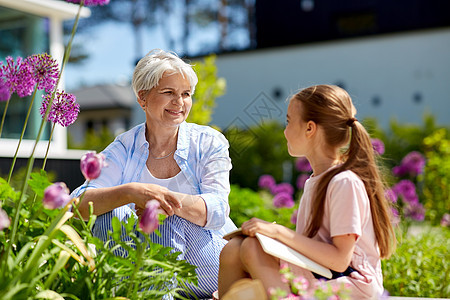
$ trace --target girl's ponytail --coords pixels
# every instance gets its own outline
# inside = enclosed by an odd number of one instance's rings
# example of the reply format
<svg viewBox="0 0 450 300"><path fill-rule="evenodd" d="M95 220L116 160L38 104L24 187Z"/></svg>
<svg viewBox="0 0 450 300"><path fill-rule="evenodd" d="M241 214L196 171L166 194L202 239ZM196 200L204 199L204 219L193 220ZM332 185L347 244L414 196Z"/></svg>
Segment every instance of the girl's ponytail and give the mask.
<svg viewBox="0 0 450 300"><path fill-rule="evenodd" d="M305 234L309 237L315 236L321 226L323 218L325 201L328 184L335 175L346 170L351 170L360 177L365 186L369 200L375 234L382 258L389 257L395 246L395 235L391 223L391 212L389 204L384 195L384 185L376 162L373 148L369 135L363 126L354 116L356 112L349 95L342 89L336 86L320 85L302 90L293 97L301 102L303 107L302 114L303 121L312 120L324 128L325 138L327 144L334 147L345 146L350 139L347 150L342 155L342 164L324 174L317 184L314 195L310 222L305 230Z"/></svg>

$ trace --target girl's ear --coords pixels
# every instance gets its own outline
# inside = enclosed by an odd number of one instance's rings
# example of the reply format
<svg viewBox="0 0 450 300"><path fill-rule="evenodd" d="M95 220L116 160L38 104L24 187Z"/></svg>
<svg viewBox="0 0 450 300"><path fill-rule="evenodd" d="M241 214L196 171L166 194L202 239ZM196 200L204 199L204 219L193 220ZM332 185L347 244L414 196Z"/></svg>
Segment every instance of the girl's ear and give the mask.
<svg viewBox="0 0 450 300"><path fill-rule="evenodd" d="M313 137L315 134L317 130L317 125L313 120L312 122L311 120L307 122L306 127L306 136L309 138Z"/></svg>

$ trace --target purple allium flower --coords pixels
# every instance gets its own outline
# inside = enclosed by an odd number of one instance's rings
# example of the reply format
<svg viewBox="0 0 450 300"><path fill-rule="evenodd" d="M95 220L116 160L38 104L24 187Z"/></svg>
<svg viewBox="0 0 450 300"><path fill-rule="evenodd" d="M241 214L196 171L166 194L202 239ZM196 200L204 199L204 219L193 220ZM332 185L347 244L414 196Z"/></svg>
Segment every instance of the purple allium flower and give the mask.
<svg viewBox="0 0 450 300"><path fill-rule="evenodd" d="M379 299L380 300L388 300L390 295L388 291L386 290L385 289Z"/></svg>
<svg viewBox="0 0 450 300"><path fill-rule="evenodd" d="M46 93L52 92L57 82L59 75L58 67L58 63L51 56L46 53L42 54L38 54L27 57L26 62L31 66L33 73L34 79L37 84L37 88L41 90L45 89Z"/></svg>
<svg viewBox="0 0 450 300"><path fill-rule="evenodd" d="M311 172L312 170L311 166L309 162L306 157L301 157L299 158L298 158L295 164L296 165L296 169L301 172Z"/></svg>
<svg viewBox="0 0 450 300"><path fill-rule="evenodd" d="M450 214L446 213L445 213L442 218L440 222L440 225L444 227L449 227L450 225Z"/></svg>
<svg viewBox="0 0 450 300"><path fill-rule="evenodd" d="M151 200L146 203L146 206L139 223L139 227L144 233L149 234L156 230L159 224L158 215L158 208L160 207L160 203L156 200Z"/></svg>
<svg viewBox="0 0 450 300"><path fill-rule="evenodd" d="M290 208L294 206L294 201L291 194L290 194L286 192L280 192L275 195L273 199L273 205L278 208L285 207Z"/></svg>
<svg viewBox="0 0 450 300"><path fill-rule="evenodd" d="M80 164L80 168L82 173L86 179L87 180L92 180L98 178L101 172L102 168L107 166L107 165L105 161L105 156L101 153L97 154L96 151L89 151L81 157Z"/></svg>
<svg viewBox="0 0 450 300"><path fill-rule="evenodd" d="M373 138L375 139L371 139L371 142L374 150L376 154L381 155L383 155L385 151L385 147L383 142L379 139Z"/></svg>
<svg viewBox="0 0 450 300"><path fill-rule="evenodd" d="M66 93L63 91L57 91L55 98L53 101L51 109L48 115L48 120L54 123L57 123L64 127L71 125L77 118L79 111L79 104L77 103L74 95ZM49 101L51 100L52 94L48 94L45 96L43 96L44 100L41 105L40 112L43 117L45 115Z"/></svg>
<svg viewBox="0 0 450 300"><path fill-rule="evenodd" d="M9 227L11 222L6 212L1 208L0 209L0 230L2 230Z"/></svg>
<svg viewBox="0 0 450 300"><path fill-rule="evenodd" d="M398 197L396 193L391 189L387 189L386 191L385 189L385 198L393 203L396 203L398 199Z"/></svg>
<svg viewBox="0 0 450 300"><path fill-rule="evenodd" d="M298 211L296 208L292 214L290 220L291 223L295 225L297 222Z"/></svg>
<svg viewBox="0 0 450 300"><path fill-rule="evenodd" d="M409 153L402 159L402 164L408 171L412 176L415 176L423 173L425 164L426 162L425 157L420 153L416 151L413 151Z"/></svg>
<svg viewBox="0 0 450 300"><path fill-rule="evenodd" d="M409 180L404 179L399 182L394 186L392 187L392 191L398 196L402 196L405 201L408 202L418 202L416 201L417 199L416 188L413 182Z"/></svg>
<svg viewBox="0 0 450 300"><path fill-rule="evenodd" d="M275 195L281 193L289 193L287 194L292 195L294 194L294 190L293 186L289 183L280 183L280 184L273 186L271 189L272 194Z"/></svg>
<svg viewBox="0 0 450 300"><path fill-rule="evenodd" d="M392 224L396 225L400 223L400 219L398 210L396 208L392 207L391 206L392 217L393 219L391 221Z"/></svg>
<svg viewBox="0 0 450 300"><path fill-rule="evenodd" d="M11 56L6 57L6 65L3 65L3 62L0 62L0 78L2 78L6 81L5 83L9 88L10 92L12 93L16 92L20 97L25 97L31 95L34 89L36 82L34 79L32 70L31 66L22 59L22 57L17 57L15 62Z"/></svg>
<svg viewBox="0 0 450 300"><path fill-rule="evenodd" d="M409 203L406 205L404 210L405 216L417 221L423 221L425 216L425 209L421 203L417 202L418 203Z"/></svg>
<svg viewBox="0 0 450 300"><path fill-rule="evenodd" d="M58 182L53 184L46 188L44 192L43 203L44 207L48 209L54 209L65 206L70 200L71 199L69 193L69 191L65 183L61 182Z"/></svg>
<svg viewBox="0 0 450 300"><path fill-rule="evenodd" d="M0 102L4 101L8 101L10 99L11 95L10 88L3 79L0 78Z"/></svg>
<svg viewBox="0 0 450 300"><path fill-rule="evenodd" d="M261 177L260 175L258 182L258 186L263 189L267 189L271 190L276 184L275 179L270 175L262 175Z"/></svg>
<svg viewBox="0 0 450 300"><path fill-rule="evenodd" d="M92 6L105 5L109 4L110 0L84 0L84 6ZM66 0L67 2L76 3L74 4L78 4L82 1L80 0Z"/></svg>
<svg viewBox="0 0 450 300"><path fill-rule="evenodd" d="M303 189L305 185L305 183L310 176L311 175L305 174L300 174L297 178L297 180L296 184L298 189Z"/></svg>
<svg viewBox="0 0 450 300"><path fill-rule="evenodd" d="M399 177L400 177L408 173L408 171L405 166L401 165L399 166L397 166L393 167L392 172L394 176Z"/></svg>

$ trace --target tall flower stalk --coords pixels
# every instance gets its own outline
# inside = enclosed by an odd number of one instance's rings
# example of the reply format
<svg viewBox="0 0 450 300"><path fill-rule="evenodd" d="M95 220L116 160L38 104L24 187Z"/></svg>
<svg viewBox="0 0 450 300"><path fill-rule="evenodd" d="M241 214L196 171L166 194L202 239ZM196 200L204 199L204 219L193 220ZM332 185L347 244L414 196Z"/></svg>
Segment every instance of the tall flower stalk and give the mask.
<svg viewBox="0 0 450 300"><path fill-rule="evenodd" d="M72 44L77 28L81 12L85 1L81 0L78 9L69 41L65 49L62 63L59 75L56 81L55 87L49 100L48 105L40 125L38 133L30 156L26 166L26 172L20 192L19 200L15 204L15 212L13 218L13 222L10 239L6 246L5 253L2 257L3 259L1 263L3 273L10 252L12 247L16 242L20 211L26 197L26 191L28 187L28 182L34 162L34 156L38 143L39 142L49 114L56 94L56 88L61 80L61 76L68 61L71 52Z"/></svg>

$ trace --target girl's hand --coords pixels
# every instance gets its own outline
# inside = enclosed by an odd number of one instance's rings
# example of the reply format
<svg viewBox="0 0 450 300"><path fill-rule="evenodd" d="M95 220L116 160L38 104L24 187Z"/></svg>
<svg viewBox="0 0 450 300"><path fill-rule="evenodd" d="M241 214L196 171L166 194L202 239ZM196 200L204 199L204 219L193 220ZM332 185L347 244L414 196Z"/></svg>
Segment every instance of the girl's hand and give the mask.
<svg viewBox="0 0 450 300"><path fill-rule="evenodd" d="M277 226L281 226L274 223L268 222L257 218L253 218L248 221L244 222L241 227L244 234L249 236L254 237L256 233L260 233L272 238L276 238L278 232L277 227Z"/></svg>

